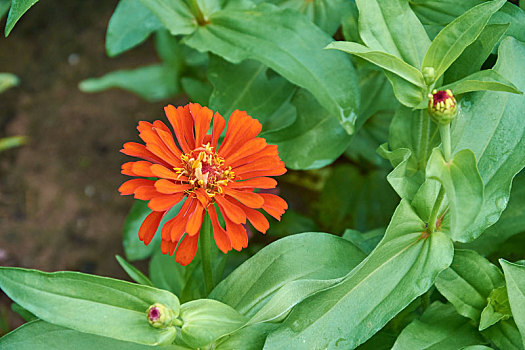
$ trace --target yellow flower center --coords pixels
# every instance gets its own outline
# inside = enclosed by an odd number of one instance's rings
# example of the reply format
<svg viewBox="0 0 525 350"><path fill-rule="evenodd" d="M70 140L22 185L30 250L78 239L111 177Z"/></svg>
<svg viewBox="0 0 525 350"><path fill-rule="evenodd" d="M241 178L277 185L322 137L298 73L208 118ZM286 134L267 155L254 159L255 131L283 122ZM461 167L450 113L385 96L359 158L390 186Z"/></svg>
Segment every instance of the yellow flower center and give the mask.
<svg viewBox="0 0 525 350"><path fill-rule="evenodd" d="M224 168L224 158L220 157L209 143L181 156L184 167L174 169L179 175L187 177L189 184L193 187L187 192L191 192L198 188L203 188L209 197L213 197L217 193L222 193L222 187L234 179L235 175L230 166Z"/></svg>

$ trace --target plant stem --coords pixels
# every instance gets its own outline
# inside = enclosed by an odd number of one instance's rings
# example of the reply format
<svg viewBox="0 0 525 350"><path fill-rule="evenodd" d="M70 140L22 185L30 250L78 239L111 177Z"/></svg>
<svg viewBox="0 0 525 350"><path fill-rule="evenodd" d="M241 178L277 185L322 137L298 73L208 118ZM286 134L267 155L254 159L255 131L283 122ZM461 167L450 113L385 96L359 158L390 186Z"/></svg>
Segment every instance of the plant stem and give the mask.
<svg viewBox="0 0 525 350"><path fill-rule="evenodd" d="M202 12L200 8L197 0L186 0L186 2L192 13L195 17L196 20L199 25L203 25L207 23Z"/></svg>
<svg viewBox="0 0 525 350"><path fill-rule="evenodd" d="M206 212L200 232L199 237L200 244L201 262L205 283L206 290L207 296L212 291L214 287L214 283L212 271L211 256L211 240L212 226L208 215Z"/></svg>
<svg viewBox="0 0 525 350"><path fill-rule="evenodd" d="M430 233L434 232L436 228L436 223L440 208L444 198L445 190L444 192L444 188L441 184L439 192L431 212L428 225L428 229Z"/></svg>
<svg viewBox="0 0 525 350"><path fill-rule="evenodd" d="M450 161L451 153L451 149L450 128L450 124L445 124L447 125L439 125L439 129L444 155L445 161L448 162Z"/></svg>

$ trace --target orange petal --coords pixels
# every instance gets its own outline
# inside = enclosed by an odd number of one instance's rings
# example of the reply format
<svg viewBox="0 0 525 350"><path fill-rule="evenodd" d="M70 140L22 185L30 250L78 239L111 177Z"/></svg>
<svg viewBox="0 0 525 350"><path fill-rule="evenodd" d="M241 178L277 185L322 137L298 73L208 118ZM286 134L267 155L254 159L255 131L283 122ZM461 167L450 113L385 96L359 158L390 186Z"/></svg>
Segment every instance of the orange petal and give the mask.
<svg viewBox="0 0 525 350"><path fill-rule="evenodd" d="M154 185L158 192L165 194L171 194L176 193L183 192L189 189L190 189L190 185L186 184L176 184L173 182L169 180L163 179L161 179L156 181Z"/></svg>
<svg viewBox="0 0 525 350"><path fill-rule="evenodd" d="M164 254L173 255L174 252L177 245L177 244L172 242L168 240L162 240L161 243L161 252Z"/></svg>
<svg viewBox="0 0 525 350"><path fill-rule="evenodd" d="M213 116L213 111L206 107L202 107L196 103L189 103L190 112L194 120L195 126L195 146L199 147L203 145L204 137L207 133L210 127L211 120Z"/></svg>
<svg viewBox="0 0 525 350"><path fill-rule="evenodd" d="M138 162L133 162L131 171L136 175L134 176L150 177L154 177L155 175L151 172L150 168L152 165L152 163L147 161L136 161Z"/></svg>
<svg viewBox="0 0 525 350"><path fill-rule="evenodd" d="M121 174L131 176L137 176L133 173L132 168L134 162L128 162L123 164L122 163L121 170Z"/></svg>
<svg viewBox="0 0 525 350"><path fill-rule="evenodd" d="M211 146L215 148L217 147L218 140L224 129L226 124L225 120L217 111L214 116L212 133Z"/></svg>
<svg viewBox="0 0 525 350"><path fill-rule="evenodd" d="M198 234L202 225L204 214L204 208L200 203L196 205L195 209L190 215L186 225L186 233L191 236Z"/></svg>
<svg viewBox="0 0 525 350"><path fill-rule="evenodd" d="M142 186L137 188L134 192L134 198L136 199L145 200L149 200L159 195L158 191L157 191L153 185L150 185L146 186Z"/></svg>
<svg viewBox="0 0 525 350"><path fill-rule="evenodd" d="M229 217L234 223L238 224L242 224L246 223L246 216L242 209L238 206L230 202L220 195L216 195L214 198L220 209L222 213L226 214L225 216Z"/></svg>
<svg viewBox="0 0 525 350"><path fill-rule="evenodd" d="M236 190L227 187L223 189L225 194L237 200L244 205L251 208L261 208L264 203L264 199L259 195L255 193Z"/></svg>
<svg viewBox="0 0 525 350"><path fill-rule="evenodd" d="M153 164L150 168L151 172L152 172L154 177L164 178L165 179L180 180L181 177L176 173L165 167L159 164Z"/></svg>
<svg viewBox="0 0 525 350"><path fill-rule="evenodd" d="M216 210L214 205L210 205L208 208L208 212L212 223L214 238L216 244L219 249L225 254L232 249L231 241L225 230L220 226L217 216Z"/></svg>
<svg viewBox="0 0 525 350"><path fill-rule="evenodd" d="M182 240L177 249L175 256L175 261L179 263L183 266L188 265L193 259L196 253L198 244L199 235L192 236L186 235Z"/></svg>
<svg viewBox="0 0 525 350"><path fill-rule="evenodd" d="M182 155L181 151L175 143L175 142L171 133L171 132L159 129L156 130L156 131L159 137L173 154L178 158Z"/></svg>
<svg viewBox="0 0 525 350"><path fill-rule="evenodd" d="M263 214L256 210L249 208L246 207L242 208L246 214L247 217L250 222L256 230L263 233L264 235L269 228L269 223L265 216Z"/></svg>
<svg viewBox="0 0 525 350"><path fill-rule="evenodd" d="M223 142L220 147L219 154L221 157L226 158L233 152L245 143L259 134L262 128L262 124L255 119L250 117L243 111L235 110L230 117L226 134Z"/></svg>
<svg viewBox="0 0 525 350"><path fill-rule="evenodd" d="M165 161L160 158L156 156L151 152L147 150L145 146L141 144L133 142L128 142L123 145L123 149L120 152L127 155L144 159L153 163L159 163L165 165L169 165Z"/></svg>
<svg viewBox="0 0 525 350"><path fill-rule="evenodd" d="M147 216L141 226L139 230L139 239L145 243L147 246L151 241L155 234L161 221L163 216L164 216L165 212L158 212L154 211Z"/></svg>
<svg viewBox="0 0 525 350"><path fill-rule="evenodd" d="M185 194L183 193L176 193L178 194L159 195L151 199L148 204L149 208L155 211L165 211L170 209L184 198Z"/></svg>
<svg viewBox="0 0 525 350"><path fill-rule="evenodd" d="M133 179L125 182L119 187L118 191L119 191L121 195L128 195L133 194L135 190L139 187L144 186L149 186L153 185L154 181L145 179Z"/></svg>
<svg viewBox="0 0 525 350"><path fill-rule="evenodd" d="M251 163L260 158L267 157L273 157L279 160L280 160L279 156L278 155L277 146L275 145L266 145L266 147L258 152L251 155L249 155L229 164L232 168L235 168L245 164Z"/></svg>
<svg viewBox="0 0 525 350"><path fill-rule="evenodd" d="M271 194L263 193L259 193L264 199L265 202L262 208L264 210L279 221L282 215L288 207L288 203L278 196Z"/></svg>
<svg viewBox="0 0 525 350"><path fill-rule="evenodd" d="M256 177L273 176L277 176L286 173L287 169L283 167L267 170L263 170L257 171L247 172L241 175L236 175L235 179L237 180L241 180L248 179Z"/></svg>
<svg viewBox="0 0 525 350"><path fill-rule="evenodd" d="M165 107L165 111L166 115L170 122L175 132L175 135L180 146L184 153L188 153L194 148L193 129L193 120L189 112L188 106L175 108L173 105L169 105Z"/></svg>
<svg viewBox="0 0 525 350"><path fill-rule="evenodd" d="M255 138L250 140L245 143L229 156L225 160L225 164L229 165L241 159L257 153L265 148L267 144L265 139L261 138Z"/></svg>
<svg viewBox="0 0 525 350"><path fill-rule="evenodd" d="M226 225L226 232L230 239L233 249L239 251L243 249L241 248L246 248L248 244L248 239L247 234L245 228L241 224L237 224L231 221L228 217L223 215Z"/></svg>
<svg viewBox="0 0 525 350"><path fill-rule="evenodd" d="M156 132L157 128L153 127L146 128L142 128L139 136L146 144L146 149L173 166L175 166L180 163L179 158L174 154L169 149Z"/></svg>
<svg viewBox="0 0 525 350"><path fill-rule="evenodd" d="M172 220L172 224L170 228L169 236L172 242L178 242L181 238L184 233L185 233L186 225L189 216L194 210L196 202L193 198L188 198L183 205L180 210L178 214Z"/></svg>
<svg viewBox="0 0 525 350"><path fill-rule="evenodd" d="M262 157L250 163L242 165L233 169L236 175L241 175L248 172L266 170L276 169L284 167L284 163L276 157Z"/></svg>
<svg viewBox="0 0 525 350"><path fill-rule="evenodd" d="M236 181L227 185L230 188L255 188L268 189L275 188L277 185L277 181L272 178L266 177L257 177L259 178L255 178L242 181Z"/></svg>

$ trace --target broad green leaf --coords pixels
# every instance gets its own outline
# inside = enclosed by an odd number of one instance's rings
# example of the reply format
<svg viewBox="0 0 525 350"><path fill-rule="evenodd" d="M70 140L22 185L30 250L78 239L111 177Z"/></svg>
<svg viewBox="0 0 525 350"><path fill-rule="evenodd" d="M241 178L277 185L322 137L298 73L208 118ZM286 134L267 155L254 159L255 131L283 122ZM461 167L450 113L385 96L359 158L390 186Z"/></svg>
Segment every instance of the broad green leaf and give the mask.
<svg viewBox="0 0 525 350"><path fill-rule="evenodd" d="M449 68L446 72L444 78L444 83L447 84L452 83L474 73L478 72L491 53L494 47L499 41L507 30L510 24L488 24L483 30L475 41L466 48L463 52Z"/></svg>
<svg viewBox="0 0 525 350"><path fill-rule="evenodd" d="M366 232L362 233L356 230L348 229L344 231L343 238L348 240L361 249L364 253L368 255L375 248L382 238L384 236L385 230L384 228L379 228Z"/></svg>
<svg viewBox="0 0 525 350"><path fill-rule="evenodd" d="M64 350L77 350L86 349L109 350L121 349L132 350L184 350L189 348L174 345L158 346L151 346L128 342L81 332L48 323L41 320L37 320L25 324L0 339L0 348L4 350L55 350L59 349Z"/></svg>
<svg viewBox="0 0 525 350"><path fill-rule="evenodd" d="M148 38L150 34L164 27L153 14L145 7L141 4L140 0L120 0L109 22L106 37L106 50L108 55L112 57L124 52L140 44Z"/></svg>
<svg viewBox="0 0 525 350"><path fill-rule="evenodd" d="M378 149L378 153L390 161L394 169L387 177L388 181L401 198L405 198L412 200L419 188L425 181L425 169L427 162L434 147L438 146L440 141L437 127L430 119L427 112L423 110L412 110L401 105L396 112L390 126L389 145L383 145Z"/></svg>
<svg viewBox="0 0 525 350"><path fill-rule="evenodd" d="M473 223L477 216L482 205L483 201L484 190L482 180L477 168L475 155L470 150L465 149L455 154L453 158L447 162L439 148L435 148L428 162L426 173L426 177L437 180L443 185L450 209L449 211L451 218L450 236L455 241L467 242L475 238L471 235L468 229Z"/></svg>
<svg viewBox="0 0 525 350"><path fill-rule="evenodd" d="M162 65L151 65L129 70L121 70L112 72L98 78L92 78L82 81L79 85L79 89L84 92L91 93L104 91L111 88L120 88L134 93L149 101L155 101L175 96L178 92L178 70L168 66Z"/></svg>
<svg viewBox="0 0 525 350"><path fill-rule="evenodd" d="M169 344L175 339L176 331L175 326L162 329L150 326L145 313L149 306L155 303L161 303L172 309L177 316L179 308L179 300L171 293L150 287L113 279L74 272L63 272L49 273L18 268L0 267L0 287L14 301L44 321L79 331L137 343L154 345L161 344Z"/></svg>
<svg viewBox="0 0 525 350"><path fill-rule="evenodd" d="M389 331L385 327L365 342L356 348L358 350L391 350L398 336L398 332Z"/></svg>
<svg viewBox="0 0 525 350"><path fill-rule="evenodd" d="M27 322L28 322L39 319L36 316L16 303L12 303L11 305L11 309L18 314Z"/></svg>
<svg viewBox="0 0 525 350"><path fill-rule="evenodd" d="M479 330L482 331L502 320L509 319L512 315L508 298L507 293L507 288L503 286L493 290L487 299L488 302L486 307L482 310L479 326Z"/></svg>
<svg viewBox="0 0 525 350"><path fill-rule="evenodd" d="M25 13L27 11L35 4L39 1L37 0L11 0L11 5L7 19L6 23L5 32L5 37L7 37L10 33L18 21Z"/></svg>
<svg viewBox="0 0 525 350"><path fill-rule="evenodd" d="M378 51L357 43L341 41L336 41L329 44L326 48L340 50L358 56L384 69L387 76L393 86L397 98L404 104L410 107L415 107L422 101L425 84L423 76L419 70L405 62L399 58L389 53Z"/></svg>
<svg viewBox="0 0 525 350"><path fill-rule="evenodd" d="M180 81L182 88L186 93L192 102L201 104L202 105L208 105L213 88L208 82L204 82L194 78L188 77L182 77Z"/></svg>
<svg viewBox="0 0 525 350"><path fill-rule="evenodd" d="M146 276L139 270L125 260L125 259L118 255L116 255L116 259L120 265L130 277L131 278L136 282L143 285L153 286L152 282L151 282L147 276Z"/></svg>
<svg viewBox="0 0 525 350"><path fill-rule="evenodd" d="M406 200L402 200L394 215L383 240L369 256L346 276L342 282L327 290L319 293L297 305L279 328L270 334L265 345L265 349L278 349L289 348L298 349L329 348L338 346L342 348L353 348L367 340L413 300L430 288L436 275L448 266L452 260L453 250L452 243L442 232L436 232L426 238L421 237L426 225L416 214Z"/></svg>
<svg viewBox="0 0 525 350"><path fill-rule="evenodd" d="M263 132L286 127L295 122L296 112L294 106L289 103L296 90L295 86L283 78L270 72L266 66L256 61L246 60L238 64L232 64L216 56L212 56L207 75L214 88L211 96L209 105L212 110L218 111L227 119L235 109L243 110L253 117L258 119L263 126Z"/></svg>
<svg viewBox="0 0 525 350"><path fill-rule="evenodd" d="M277 144L279 151L279 155L285 163L287 168L304 170L321 168L331 163L341 155L347 147L351 138L332 115L318 103L312 95L305 90L299 90L290 103L297 109L297 118L294 123L286 128L266 133L265 137L270 144Z"/></svg>
<svg viewBox="0 0 525 350"><path fill-rule="evenodd" d="M492 291L504 285L503 273L494 265L474 251L466 250L455 250L454 259L450 267L441 273L436 280L435 284L440 293L444 295L447 300L453 304L460 315L470 318L477 323L479 322L482 311L487 304L487 299Z"/></svg>
<svg viewBox="0 0 525 350"><path fill-rule="evenodd" d="M468 319L458 315L453 306L436 301L426 310L420 318L415 320L405 328L403 330L397 339L392 350L420 350L424 349L445 350L453 350L462 349L466 346L484 343L483 339L475 327L471 325Z"/></svg>
<svg viewBox="0 0 525 350"><path fill-rule="evenodd" d="M30 139L26 136L12 136L10 137L0 138L0 152L10 149L19 147L25 145L29 140Z"/></svg>
<svg viewBox="0 0 525 350"><path fill-rule="evenodd" d="M262 323L246 327L239 330L218 340L215 349L218 350L233 350L237 349L250 350L259 350L263 348L268 333L275 329L277 325L272 323Z"/></svg>
<svg viewBox="0 0 525 350"><path fill-rule="evenodd" d="M180 311L180 316L184 323L181 327L182 340L192 348L198 348L203 347L209 344L223 336L235 331L245 324L247 318L229 306L218 301L209 299L199 299L183 304Z"/></svg>
<svg viewBox="0 0 525 350"><path fill-rule="evenodd" d="M408 1L398 0L355 0L359 10L359 32L360 36L366 45L373 50L382 51L393 55L414 67L419 68L424 57L425 53L430 45L430 40L427 35L423 26L408 4Z"/></svg>
<svg viewBox="0 0 525 350"><path fill-rule="evenodd" d="M362 43L359 33L358 26L359 12L357 6L354 2L349 2L350 10L348 14L342 19L342 32L344 39L348 41Z"/></svg>
<svg viewBox="0 0 525 350"><path fill-rule="evenodd" d="M492 226L485 230L476 240L460 246L463 248L474 250L482 255L487 256L492 254L497 251L501 244L514 235L525 232L525 175L519 175L514 179L509 202L507 207L503 212L499 220Z"/></svg>
<svg viewBox="0 0 525 350"><path fill-rule="evenodd" d="M12 74L8 73L0 73L0 93L1 93L14 86L16 86L20 83L18 77Z"/></svg>
<svg viewBox="0 0 525 350"><path fill-rule="evenodd" d="M315 232L320 230L316 223L314 218L301 213L293 209L288 209L282 216L280 221L271 222L270 227L267 232L268 235L275 237L280 237L280 238L299 233L308 232Z"/></svg>
<svg viewBox="0 0 525 350"><path fill-rule="evenodd" d="M141 4L145 7L161 22L164 27L170 31L172 35L190 34L198 28L197 22L187 5L185 1L161 0L139 0Z"/></svg>
<svg viewBox="0 0 525 350"><path fill-rule="evenodd" d="M398 203L398 199L395 193L385 179L386 170L373 170L365 174L356 166L343 164L334 167L327 179L316 206L319 223L323 230L340 234L350 227L362 231L387 226L390 219Z"/></svg>
<svg viewBox="0 0 525 350"><path fill-rule="evenodd" d="M495 344L498 349L513 350L523 350L522 338L515 323L513 319L499 321L497 324L483 331L482 334L487 338L493 343Z"/></svg>
<svg viewBox="0 0 525 350"><path fill-rule="evenodd" d="M186 44L202 52L210 51L233 63L238 63L245 59L255 59L266 65L291 82L310 91L323 107L327 109L332 116L337 118L346 131L351 134L354 130L354 126L357 115L359 96L355 71L350 61L344 54L322 50L332 39L305 17L297 12L286 9L282 10L268 4L261 4L255 8L247 10L234 9L215 12L209 18L209 24L199 27L197 31L183 40Z"/></svg>
<svg viewBox="0 0 525 350"><path fill-rule="evenodd" d="M489 226L496 222L507 205L513 177L525 166L525 125L521 111L525 110L525 95L512 94L505 92L477 92L462 101L461 113L453 126L452 137L452 148L454 153L464 149L470 149L476 156L478 169L484 184L484 202L474 223L465 233L466 237L476 238ZM525 45L508 36L500 45L498 61L493 69L502 76L510 81L521 91L525 91Z"/></svg>
<svg viewBox="0 0 525 350"><path fill-rule="evenodd" d="M485 70L474 73L462 79L455 82L439 88L441 90L451 89L456 96L467 92L488 90L493 91L503 91L518 94L523 94L512 83L493 70L489 69L490 70Z"/></svg>
<svg viewBox="0 0 525 350"><path fill-rule="evenodd" d="M315 1L293 0L271 0L271 2L282 8L289 8L295 10L304 14L314 23L330 35L334 34L341 24L342 18L351 11L350 7L351 2L344 0L321 0Z"/></svg>
<svg viewBox="0 0 525 350"><path fill-rule="evenodd" d="M525 346L525 266L511 263L500 258L500 263L504 271L509 301L513 316L517 326L522 336L522 341Z"/></svg>
<svg viewBox="0 0 525 350"><path fill-rule="evenodd" d="M11 4L11 0L0 0L0 21L8 12Z"/></svg>
<svg viewBox="0 0 525 350"><path fill-rule="evenodd" d="M490 17L504 5L505 0L494 0L479 5L469 10L446 26L436 37L432 42L423 60L422 67L432 67L435 72L435 80L439 79L447 69L461 54L468 46L474 42L489 21Z"/></svg>
<svg viewBox="0 0 525 350"><path fill-rule="evenodd" d="M213 290L209 297L223 302L231 306L241 313L250 317L254 315L278 290L289 282L301 279L312 279L325 280L337 278L345 275L366 256L358 248L351 243L339 237L322 233L304 233L283 238L267 246L245 262L235 270Z"/></svg>

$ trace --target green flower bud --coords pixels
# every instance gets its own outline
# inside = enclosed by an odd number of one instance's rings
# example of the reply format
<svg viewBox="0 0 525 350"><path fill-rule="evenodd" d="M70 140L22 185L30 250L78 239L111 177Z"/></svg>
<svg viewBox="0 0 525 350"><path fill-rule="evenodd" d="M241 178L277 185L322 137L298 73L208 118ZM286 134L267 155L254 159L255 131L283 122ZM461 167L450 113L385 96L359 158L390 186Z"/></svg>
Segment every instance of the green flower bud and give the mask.
<svg viewBox="0 0 525 350"><path fill-rule="evenodd" d="M425 83L429 85L433 83L435 79L435 71L433 67L424 67L422 71L425 82Z"/></svg>
<svg viewBox="0 0 525 350"><path fill-rule="evenodd" d="M445 125L449 124L457 115L457 104L456 100L453 95L451 90L433 90L431 94L428 95L429 99L428 110L430 115L434 122L438 124Z"/></svg>
<svg viewBox="0 0 525 350"><path fill-rule="evenodd" d="M156 328L164 328L169 327L177 323L176 317L172 310L164 305L159 303L155 303L148 308L146 312L147 318L150 325Z"/></svg>

